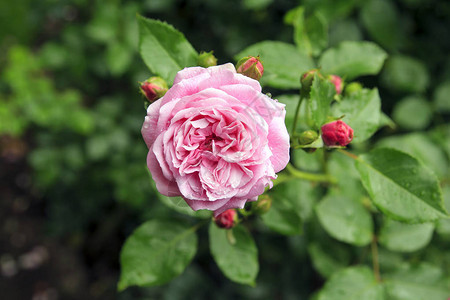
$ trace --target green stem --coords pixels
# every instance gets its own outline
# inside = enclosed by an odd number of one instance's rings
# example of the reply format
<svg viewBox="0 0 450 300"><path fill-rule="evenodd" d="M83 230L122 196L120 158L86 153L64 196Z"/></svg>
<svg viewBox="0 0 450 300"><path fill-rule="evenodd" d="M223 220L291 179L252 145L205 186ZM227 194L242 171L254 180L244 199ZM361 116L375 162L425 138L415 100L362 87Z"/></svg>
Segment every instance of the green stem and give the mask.
<svg viewBox="0 0 450 300"><path fill-rule="evenodd" d="M291 163L286 166L286 170L293 176L297 178L303 179L311 181L319 182L336 183L336 181L334 178L327 174L322 174L312 173L301 171L295 168Z"/></svg>
<svg viewBox="0 0 450 300"><path fill-rule="evenodd" d="M358 158L358 156L354 154L343 149L338 149L337 151L353 159L357 160Z"/></svg>
<svg viewBox="0 0 450 300"><path fill-rule="evenodd" d="M291 131L291 136L294 137L296 131L298 118L302 101L303 101L303 96L302 98L301 94L297 105L295 114L294 119L293 125Z"/></svg>
<svg viewBox="0 0 450 300"><path fill-rule="evenodd" d="M379 265L378 253L377 240L376 236L375 235L372 239L371 245L372 255L373 268L375 279L378 281L376 282L381 282L380 272Z"/></svg>

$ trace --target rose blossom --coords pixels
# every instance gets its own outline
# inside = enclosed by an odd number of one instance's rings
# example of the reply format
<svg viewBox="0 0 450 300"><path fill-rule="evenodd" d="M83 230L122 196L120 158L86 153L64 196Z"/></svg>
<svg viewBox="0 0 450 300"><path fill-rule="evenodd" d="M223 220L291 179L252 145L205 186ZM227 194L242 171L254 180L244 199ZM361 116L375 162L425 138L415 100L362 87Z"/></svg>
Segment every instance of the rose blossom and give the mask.
<svg viewBox="0 0 450 300"><path fill-rule="evenodd" d="M255 201L268 185L272 186L271 180L276 178L275 173L281 171L286 165L289 159L289 137L284 123L285 113L284 105L261 93L261 87L258 81L237 73L233 65L229 63L208 68L196 67L185 68L176 74L173 87L161 98L149 106L142 130L143 137L149 149L147 160L148 167L160 193L167 196L182 196L193 210L204 209L212 210L216 216L230 208L242 208L247 201Z"/></svg>

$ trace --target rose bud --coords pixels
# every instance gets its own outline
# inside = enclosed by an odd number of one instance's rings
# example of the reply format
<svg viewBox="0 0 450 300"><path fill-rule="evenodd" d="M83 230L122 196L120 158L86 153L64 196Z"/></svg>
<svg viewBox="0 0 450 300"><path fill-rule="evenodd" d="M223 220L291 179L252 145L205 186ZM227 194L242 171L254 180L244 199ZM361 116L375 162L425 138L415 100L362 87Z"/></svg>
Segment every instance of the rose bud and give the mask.
<svg viewBox="0 0 450 300"><path fill-rule="evenodd" d="M160 98L167 92L168 88L167 83L161 77L153 76L155 77L151 77L141 84L140 88L141 92L147 99L150 103L151 103Z"/></svg>
<svg viewBox="0 0 450 300"><path fill-rule="evenodd" d="M240 59L236 65L236 68L237 72L242 74L248 77L252 78L256 80L260 80L264 72L263 64L262 63L258 55L258 57L249 56L241 59Z"/></svg>
<svg viewBox="0 0 450 300"><path fill-rule="evenodd" d="M350 95L354 93L356 93L362 90L363 88L361 84L362 83L357 82L353 82L351 83L346 85L345 90L346 95Z"/></svg>
<svg viewBox="0 0 450 300"><path fill-rule="evenodd" d="M228 229L232 228L235 224L237 220L237 212L233 209L228 209L214 218L214 221L217 226L221 228Z"/></svg>
<svg viewBox="0 0 450 300"><path fill-rule="evenodd" d="M314 79L315 74L316 74L321 78L323 78L318 69L312 69L302 74L301 78L300 79L301 87L300 92L303 97L308 97L311 89L312 83Z"/></svg>
<svg viewBox="0 0 450 300"><path fill-rule="evenodd" d="M329 74L328 79L334 85L336 90L336 94L339 95L342 93L343 87L343 82L342 78L336 75L330 75Z"/></svg>
<svg viewBox="0 0 450 300"><path fill-rule="evenodd" d="M252 209L258 214L263 214L267 212L268 212L271 207L272 203L272 198L267 194L263 194L258 198L257 202L254 203Z"/></svg>
<svg viewBox="0 0 450 300"><path fill-rule="evenodd" d="M346 146L352 141L353 137L353 129L341 120L337 120L326 124L321 127L322 134L322 138L324 143L327 147Z"/></svg>
<svg viewBox="0 0 450 300"><path fill-rule="evenodd" d="M199 56L198 57L197 62L198 66L205 67L216 66L217 64L217 60L215 56L213 55L213 51L209 51L211 52L201 52Z"/></svg>
<svg viewBox="0 0 450 300"><path fill-rule="evenodd" d="M316 131L310 130L308 130L301 133L298 140L300 145L307 145L313 143L318 138L318 134Z"/></svg>

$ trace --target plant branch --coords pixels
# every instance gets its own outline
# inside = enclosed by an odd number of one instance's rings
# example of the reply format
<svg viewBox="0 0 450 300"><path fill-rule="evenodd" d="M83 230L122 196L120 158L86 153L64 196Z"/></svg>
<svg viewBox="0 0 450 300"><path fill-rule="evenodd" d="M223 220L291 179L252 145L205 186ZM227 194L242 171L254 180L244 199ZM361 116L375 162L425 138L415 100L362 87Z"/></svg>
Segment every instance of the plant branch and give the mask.
<svg viewBox="0 0 450 300"><path fill-rule="evenodd" d="M297 178L303 179L311 181L322 182L332 183L336 183L336 180L331 176L327 174L322 174L312 173L301 171L297 169L291 164L290 163L286 166L286 170L293 176Z"/></svg>
<svg viewBox="0 0 450 300"><path fill-rule="evenodd" d="M377 282L381 282L380 272L379 265L378 250L377 241L377 237L375 236L373 236L371 244L372 256L373 269L375 278Z"/></svg>
<svg viewBox="0 0 450 300"><path fill-rule="evenodd" d="M299 101L298 101L295 114L294 119L293 125L291 131L291 135L292 137L295 136L295 132L296 132L298 118L302 101L303 101L303 97L300 95Z"/></svg>
<svg viewBox="0 0 450 300"><path fill-rule="evenodd" d="M353 159L357 160L358 158L358 156L346 150L342 149L338 149L337 151Z"/></svg>

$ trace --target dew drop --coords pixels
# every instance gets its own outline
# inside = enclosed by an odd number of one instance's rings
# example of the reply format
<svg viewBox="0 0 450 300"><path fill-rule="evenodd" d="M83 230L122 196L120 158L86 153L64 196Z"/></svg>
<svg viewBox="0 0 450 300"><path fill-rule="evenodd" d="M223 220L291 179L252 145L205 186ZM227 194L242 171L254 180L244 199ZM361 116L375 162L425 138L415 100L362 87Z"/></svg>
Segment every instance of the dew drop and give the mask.
<svg viewBox="0 0 450 300"><path fill-rule="evenodd" d="M408 182L404 184L406 188L408 188L412 185Z"/></svg>

